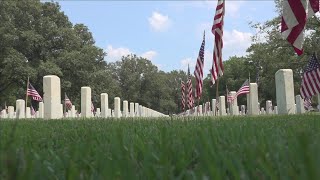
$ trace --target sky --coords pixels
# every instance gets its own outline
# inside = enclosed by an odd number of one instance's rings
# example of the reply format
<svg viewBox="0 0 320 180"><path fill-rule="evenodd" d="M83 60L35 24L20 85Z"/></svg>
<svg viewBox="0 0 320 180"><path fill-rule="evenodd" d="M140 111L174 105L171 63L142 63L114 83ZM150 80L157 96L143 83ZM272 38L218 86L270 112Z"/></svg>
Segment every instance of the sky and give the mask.
<svg viewBox="0 0 320 180"><path fill-rule="evenodd" d="M189 63L191 72L195 70L194 69L202 40L204 30L206 43L205 48L205 60L204 71L208 73L212 65L212 54L214 38L211 29L215 12L216 4L216 0L206 1L102 1L74 1L71 0L67 1L57 1L60 5L62 10L73 24L78 23L82 23L86 25L92 33L98 47L102 48L108 54L105 59L108 62L113 62L121 59L121 57L132 53L147 58L161 70L168 72L168 71L180 69L186 71ZM232 0L226 2L225 9L225 13L223 60L227 60L231 56L241 56L246 54L246 50L251 44L251 36L256 33L256 30L250 27L249 22L263 22L271 19L276 16L275 7L273 0L265 1L255 1L251 0L243 1Z"/></svg>

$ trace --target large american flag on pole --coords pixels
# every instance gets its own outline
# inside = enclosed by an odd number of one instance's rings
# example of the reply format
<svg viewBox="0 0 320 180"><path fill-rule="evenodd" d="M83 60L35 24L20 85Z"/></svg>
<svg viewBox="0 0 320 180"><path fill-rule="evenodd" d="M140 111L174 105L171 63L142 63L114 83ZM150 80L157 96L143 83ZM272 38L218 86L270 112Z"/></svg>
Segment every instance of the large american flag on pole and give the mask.
<svg viewBox="0 0 320 180"><path fill-rule="evenodd" d="M315 13L319 11L319 0L283 0L283 12L281 24L281 32L283 36L289 43L293 45L295 52L300 56L303 52L304 32L306 24L308 18L312 17Z"/></svg>
<svg viewBox="0 0 320 180"><path fill-rule="evenodd" d="M42 101L42 98L36 90L31 84L32 83L28 83L27 96L32 96L32 99L36 101Z"/></svg>
<svg viewBox="0 0 320 180"><path fill-rule="evenodd" d="M214 34L215 38L213 54L213 62L211 70L211 84L213 85L218 78L218 77L223 75L224 68L223 65L222 58L223 38L222 40L223 34L224 15L225 13L225 1L223 0L218 0L217 6L216 9L216 13L214 17L214 22L212 28L212 33Z"/></svg>
<svg viewBox="0 0 320 180"><path fill-rule="evenodd" d="M192 84L191 76L189 66L188 64L188 74L187 87L187 91L188 95L187 93L188 98L187 99L187 103L188 109L192 109L194 105L193 89Z"/></svg>
<svg viewBox="0 0 320 180"><path fill-rule="evenodd" d="M181 81L181 101L182 111L185 111L185 82L183 81Z"/></svg>
<svg viewBox="0 0 320 180"><path fill-rule="evenodd" d="M311 56L311 57L307 66L303 74L301 86L300 91L300 93L303 99L310 98L314 95L319 93L320 91L320 74L319 63L315 53Z"/></svg>
<svg viewBox="0 0 320 180"><path fill-rule="evenodd" d="M203 40L200 48L194 73L196 80L196 98L200 99L201 95L202 95L203 81L203 75L204 57L205 39L205 34L204 32L203 39Z"/></svg>

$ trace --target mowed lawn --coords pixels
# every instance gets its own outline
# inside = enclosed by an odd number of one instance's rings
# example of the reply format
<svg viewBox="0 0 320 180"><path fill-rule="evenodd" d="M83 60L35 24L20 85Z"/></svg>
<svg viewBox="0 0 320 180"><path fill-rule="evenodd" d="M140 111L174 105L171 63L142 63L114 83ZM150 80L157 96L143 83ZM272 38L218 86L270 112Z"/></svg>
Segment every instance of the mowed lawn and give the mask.
<svg viewBox="0 0 320 180"><path fill-rule="evenodd" d="M115 120L110 119L98 120L94 119L80 120L18 120L0 121L0 179L320 179L320 115L296 115L294 116L272 116L212 118L206 117L178 119L123 119Z"/></svg>

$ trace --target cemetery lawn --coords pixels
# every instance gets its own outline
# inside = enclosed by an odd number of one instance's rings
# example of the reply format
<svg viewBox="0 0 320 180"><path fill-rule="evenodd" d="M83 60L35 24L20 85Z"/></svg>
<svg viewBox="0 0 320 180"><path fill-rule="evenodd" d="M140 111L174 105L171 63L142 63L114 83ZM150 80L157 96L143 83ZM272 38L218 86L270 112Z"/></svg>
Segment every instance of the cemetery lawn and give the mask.
<svg viewBox="0 0 320 180"><path fill-rule="evenodd" d="M146 119L94 120L52 120L48 121L40 120L0 121L0 179L204 179L320 179L320 115L314 114L307 115L281 116L237 117L211 118L207 117L179 119Z"/></svg>

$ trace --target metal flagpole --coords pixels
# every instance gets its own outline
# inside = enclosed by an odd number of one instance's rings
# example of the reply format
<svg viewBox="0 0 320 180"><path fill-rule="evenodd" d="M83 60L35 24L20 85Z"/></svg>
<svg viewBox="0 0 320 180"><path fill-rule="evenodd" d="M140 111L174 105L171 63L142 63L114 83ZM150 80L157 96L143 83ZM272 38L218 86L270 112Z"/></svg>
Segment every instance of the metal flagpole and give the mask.
<svg viewBox="0 0 320 180"><path fill-rule="evenodd" d="M29 81L29 77L28 75L27 82L26 95L25 107L27 107L28 97L28 91Z"/></svg>
<svg viewBox="0 0 320 180"><path fill-rule="evenodd" d="M219 86L219 79L216 80L216 103L218 101L218 97L219 97L218 86ZM218 108L216 107L216 111L215 112L217 116L217 110ZM219 102L220 104L221 102ZM216 106L216 105L215 105Z"/></svg>
<svg viewBox="0 0 320 180"><path fill-rule="evenodd" d="M65 92L64 105L64 117L66 117L66 111L67 113L66 106L66 92Z"/></svg>

